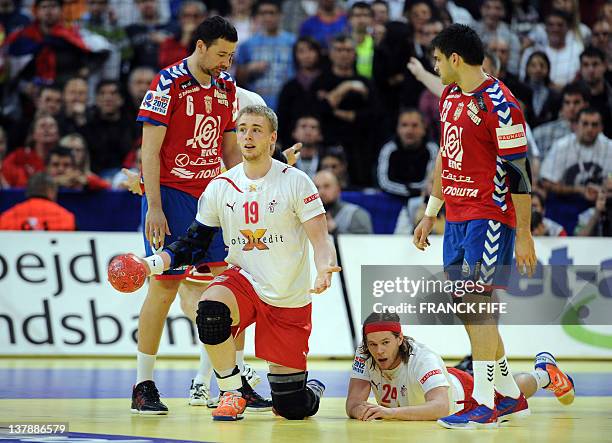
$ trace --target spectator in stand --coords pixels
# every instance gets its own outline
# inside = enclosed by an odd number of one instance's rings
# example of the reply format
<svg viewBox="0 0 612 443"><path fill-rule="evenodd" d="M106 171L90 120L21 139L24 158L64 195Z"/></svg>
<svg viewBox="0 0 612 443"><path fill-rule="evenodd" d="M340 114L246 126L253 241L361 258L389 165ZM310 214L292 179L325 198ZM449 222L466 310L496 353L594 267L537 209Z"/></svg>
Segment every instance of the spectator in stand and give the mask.
<svg viewBox="0 0 612 443"><path fill-rule="evenodd" d="M97 36L103 37L109 43L109 54L101 69L97 73L97 80L102 79L111 79L116 80L120 78L122 66L130 57L128 40L125 28L119 25L117 15L115 11L109 4L109 0L87 0L87 9L81 18L80 23L82 28Z"/></svg>
<svg viewBox="0 0 612 443"><path fill-rule="evenodd" d="M240 44L248 40L256 32L257 28L255 21L253 18L253 12L254 0L229 0L231 8L231 13L226 18L233 24L237 31L239 39L239 44ZM286 2L290 4L294 2Z"/></svg>
<svg viewBox="0 0 612 443"><path fill-rule="evenodd" d="M318 42L310 37L299 37L293 48L293 54L296 76L284 84L279 96L278 106L279 128L279 137L283 146L290 146L292 127L297 118L301 115L315 112L317 105L315 94L312 89L313 82L321 73L322 51Z"/></svg>
<svg viewBox="0 0 612 443"><path fill-rule="evenodd" d="M427 140L427 130L425 122L421 114L415 109L405 109L400 111L394 138L385 144L381 149L378 160L378 184L383 191L402 198L405 205L400 216L413 221L416 211L421 205L428 178L435 165L438 149L436 144ZM413 227L409 227L405 232L411 232Z"/></svg>
<svg viewBox="0 0 612 443"><path fill-rule="evenodd" d="M428 0L417 0L406 4L406 9L405 14L409 24L411 27L413 44L416 56L422 59L426 57L431 40L428 35L425 34L425 26L433 19L437 19L430 3Z"/></svg>
<svg viewBox="0 0 612 443"><path fill-rule="evenodd" d="M315 175L319 167L320 155L323 150L322 143L323 139L321 131L321 127L319 119L313 115L303 115L296 120L292 136L295 142L302 144L299 156L295 165L299 169L303 171L312 179Z"/></svg>
<svg viewBox="0 0 612 443"><path fill-rule="evenodd" d="M534 136L542 156L545 157L555 141L573 132L576 124L579 111L589 106L590 95L587 88L577 82L566 86L561 93L562 103L558 119L541 125L534 130Z"/></svg>
<svg viewBox="0 0 612 443"><path fill-rule="evenodd" d="M588 87L590 91L590 105L594 108L599 110L602 116L604 124L604 133L608 138L612 138L612 86L606 82L605 76L606 70L606 63L605 54L597 48L590 46L584 50L580 56L580 78Z"/></svg>
<svg viewBox="0 0 612 443"><path fill-rule="evenodd" d="M606 77L608 82L611 82L612 72L612 24L604 19L600 19L593 24L592 29L591 41L590 44L599 49L605 54L607 71Z"/></svg>
<svg viewBox="0 0 612 443"><path fill-rule="evenodd" d="M57 231L74 231L76 227L74 214L57 204L57 185L47 173L36 173L28 180L26 192L26 201L16 205L0 215L0 230L34 230Z"/></svg>
<svg viewBox="0 0 612 443"><path fill-rule="evenodd" d="M300 28L300 36L308 36L312 37L319 42L324 51L327 51L330 43L335 36L345 33L348 28L348 22L347 17L343 10L338 6L336 0L318 0L318 6L316 14L310 17L303 22Z"/></svg>
<svg viewBox="0 0 612 443"><path fill-rule="evenodd" d="M124 105L124 111L127 118L136 123L136 119L139 109L152 81L156 74L156 71L149 67L143 67L145 66L133 69L128 78L127 87L128 97ZM141 132L141 128L139 125L139 133Z"/></svg>
<svg viewBox="0 0 612 443"><path fill-rule="evenodd" d="M566 35L567 45L578 44L583 47L590 38L591 34L590 29L586 25L581 23L580 18L580 9L579 0L552 0L552 10L557 10L565 13L568 18L568 31ZM550 37L545 25L539 24L532 28L528 36L529 40L536 46L546 46Z"/></svg>
<svg viewBox="0 0 612 443"><path fill-rule="evenodd" d="M2 170L3 162L7 152L7 137L4 128L0 126L0 190L8 188L10 186L8 182L5 178Z"/></svg>
<svg viewBox="0 0 612 443"><path fill-rule="evenodd" d="M464 24L468 26L473 26L475 21L471 13L466 9L457 5L454 1L442 0L433 0L433 4L437 9L442 18L448 16L449 22Z"/></svg>
<svg viewBox="0 0 612 443"><path fill-rule="evenodd" d="M45 164L45 171L55 182L60 187L71 188L76 185L78 185L77 176L75 173L75 163L70 149L59 146L51 150L47 156Z"/></svg>
<svg viewBox="0 0 612 443"><path fill-rule="evenodd" d="M349 21L351 32L351 36L355 44L356 52L357 56L356 61L356 70L358 74L370 79L372 78L374 49L374 40L371 34L373 19L372 7L366 2L360 1L355 3L350 7L349 14Z"/></svg>
<svg viewBox="0 0 612 443"><path fill-rule="evenodd" d="M9 185L13 187L25 187L29 179L33 174L44 170L45 164L45 160L49 152L56 147L59 139L59 129L56 121L52 116L43 114L37 115L32 123L25 146L14 150L6 156L3 162L2 169L5 178Z"/></svg>
<svg viewBox="0 0 612 443"><path fill-rule="evenodd" d="M121 111L123 104L123 99L120 92L120 85L114 81L107 80L99 83L96 89L96 103L90 114L88 122L81 132L84 136L90 151L92 171L98 174L103 178L114 175L122 166L124 158L132 148L133 140L133 122L124 117Z"/></svg>
<svg viewBox="0 0 612 443"><path fill-rule="evenodd" d="M319 170L329 170L335 175L342 189L346 189L350 186L348 171L348 166L344 150L341 146L336 146L327 149L320 159L320 166Z"/></svg>
<svg viewBox="0 0 612 443"><path fill-rule="evenodd" d="M168 24L161 20L158 2L157 0L136 0L136 5L140 13L140 20L126 27L126 32L129 40L131 52L130 69L142 66L148 66L154 69L158 69L158 61L159 45L171 35L171 29Z"/></svg>
<svg viewBox="0 0 612 443"><path fill-rule="evenodd" d="M84 70L87 65L90 50L81 37L76 27L62 25L62 0L35 0L34 13L35 21L29 25L12 33L6 41L9 56L10 72L10 78L22 81L36 81L42 84L58 83L62 84L69 78Z"/></svg>
<svg viewBox="0 0 612 443"><path fill-rule="evenodd" d="M170 65L188 56L193 33L197 27L207 16L206 6L202 2L194 0L187 0L181 4L179 16L179 22L180 28L173 35L169 37L160 44L159 52L158 65L160 69Z"/></svg>
<svg viewBox="0 0 612 443"><path fill-rule="evenodd" d="M578 219L578 223L574 232L578 236L612 237L612 177L608 177L606 184L599 192L594 207L588 209L579 215Z"/></svg>
<svg viewBox="0 0 612 443"><path fill-rule="evenodd" d="M519 71L521 44L517 35L513 33L507 23L503 21L506 15L505 3L501 0L484 0L481 6L480 10L482 17L481 21L475 23L473 27L486 45L495 40L502 40L508 42L509 50L508 59L506 68L508 72L516 75Z"/></svg>
<svg viewBox="0 0 612 443"><path fill-rule="evenodd" d="M57 118L61 133L67 133L76 132L83 128L87 122L87 112L88 93L89 89L87 81L79 77L75 77L68 80L63 89L62 104L62 109Z"/></svg>
<svg viewBox="0 0 612 443"><path fill-rule="evenodd" d="M379 44L383 40L386 29L386 24L390 21L389 4L384 0L374 0L371 4L371 6L373 17L372 35L374 39L375 46Z"/></svg>
<svg viewBox="0 0 612 443"><path fill-rule="evenodd" d="M5 35L9 35L14 31L30 24L30 18L22 12L18 2L14 0L0 0L0 28L4 31Z"/></svg>
<svg viewBox="0 0 612 443"><path fill-rule="evenodd" d="M60 148L65 148L69 150L73 159L73 166L72 173L73 177L69 185L63 185L74 189L84 189L90 191L95 191L109 189L111 186L109 182L101 178L92 172L90 166L90 157L86 142L83 136L77 133L73 133L65 136L60 139L59 144Z"/></svg>
<svg viewBox="0 0 612 443"><path fill-rule="evenodd" d="M536 5L534 5L532 0L511 0L510 23L510 28L519 38L523 49L531 44L528 38L528 34L533 28L539 24L540 20L540 15L537 10Z"/></svg>
<svg viewBox="0 0 612 443"><path fill-rule="evenodd" d="M241 44L236 61L236 72L237 82L247 89L259 93L269 107L276 110L278 102L278 96L283 85L294 76L294 70L293 49L296 39L294 35L280 29L281 18L281 9L278 0L260 0L256 7L256 18L261 27L260 32L255 33L249 40Z"/></svg>
<svg viewBox="0 0 612 443"><path fill-rule="evenodd" d="M545 26L547 38L545 43L537 45L524 51L522 57L520 73L524 75L526 63L531 53L537 50L541 50L546 53L551 63L551 68L550 77L554 87L560 89L575 79L579 69L579 56L584 47L582 43L574 39L567 38L571 19L567 13L559 10L553 10L547 16L545 20Z"/></svg>
<svg viewBox="0 0 612 443"><path fill-rule="evenodd" d="M593 108L585 108L578 113L578 121L575 133L567 135L554 143L549 153L545 156L540 173L543 188L548 191L560 195L575 195L582 196L586 201L594 203L600 190L608 176L612 174L612 141L602 134L603 126L602 117L599 111Z"/></svg>
<svg viewBox="0 0 612 443"><path fill-rule="evenodd" d="M532 91L532 100L530 104L531 114L531 123L534 128L542 124L556 119L561 105L561 94L551 87L550 72L550 62L547 55L541 51L536 51L532 53L527 61L525 77L525 81Z"/></svg>
<svg viewBox="0 0 612 443"><path fill-rule="evenodd" d="M341 35L334 38L330 50L331 69L326 74L322 74L313 84L313 90L316 90L320 118L323 125L323 134L326 144L339 144L343 146L348 157L349 173L352 184L358 186L369 186L373 185L372 169L377 157L377 151L372 147L377 145L377 127L379 115L378 100L375 92L369 80L355 73L355 51L353 41L347 35Z"/></svg>
<svg viewBox="0 0 612 443"><path fill-rule="evenodd" d="M567 236L567 233L562 225L545 216L545 199L543 194L538 191L532 191L531 195L532 203L532 234L540 236L563 237Z"/></svg>
<svg viewBox="0 0 612 443"><path fill-rule="evenodd" d="M373 234L372 223L370 215L366 210L355 204L344 202L341 198L341 189L340 184L336 176L333 172L326 170L321 170L315 176L313 180L317 188L320 197L323 203L326 213L328 232L333 235L336 234Z"/></svg>

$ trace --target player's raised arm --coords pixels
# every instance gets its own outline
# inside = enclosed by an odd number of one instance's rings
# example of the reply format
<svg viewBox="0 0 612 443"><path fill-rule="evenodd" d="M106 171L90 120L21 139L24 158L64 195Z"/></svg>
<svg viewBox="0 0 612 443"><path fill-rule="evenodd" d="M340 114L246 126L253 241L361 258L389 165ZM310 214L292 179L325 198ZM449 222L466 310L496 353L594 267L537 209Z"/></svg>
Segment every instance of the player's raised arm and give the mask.
<svg viewBox="0 0 612 443"><path fill-rule="evenodd" d="M440 98L444 90L444 86L439 76L436 75L426 70L419 60L415 57L411 57L407 65L408 70L413 74L416 79L420 82L433 94Z"/></svg>
<svg viewBox="0 0 612 443"><path fill-rule="evenodd" d="M337 264L336 250L329 238L325 214L320 214L302 223L305 231L313 247L315 264L317 271L317 276L312 293L320 294L330 287L333 272L340 272L341 268Z"/></svg>
<svg viewBox="0 0 612 443"><path fill-rule="evenodd" d="M162 209L160 187L160 152L167 128L163 125L155 125L144 122L143 127L142 152L142 169L145 186L145 190L148 206L145 222L145 234L148 241L154 248L163 247L165 235L171 233L168 226L165 215Z"/></svg>

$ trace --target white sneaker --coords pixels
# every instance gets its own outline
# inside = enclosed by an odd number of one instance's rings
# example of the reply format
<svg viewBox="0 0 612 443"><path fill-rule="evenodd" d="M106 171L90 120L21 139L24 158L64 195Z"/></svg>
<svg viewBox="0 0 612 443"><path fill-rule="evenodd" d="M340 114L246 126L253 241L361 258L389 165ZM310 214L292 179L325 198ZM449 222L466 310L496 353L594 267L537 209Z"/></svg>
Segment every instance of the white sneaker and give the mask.
<svg viewBox="0 0 612 443"><path fill-rule="evenodd" d="M220 399L218 395L217 397L213 397L208 399L206 403L206 406L209 408L215 408L219 405Z"/></svg>
<svg viewBox="0 0 612 443"><path fill-rule="evenodd" d="M254 388L261 382L261 378L254 369L247 364L244 364L244 369L242 373L242 376L244 376L251 387Z"/></svg>
<svg viewBox="0 0 612 443"><path fill-rule="evenodd" d="M204 384L196 383L192 380L190 391L189 405L194 406L207 406L209 399L209 387Z"/></svg>

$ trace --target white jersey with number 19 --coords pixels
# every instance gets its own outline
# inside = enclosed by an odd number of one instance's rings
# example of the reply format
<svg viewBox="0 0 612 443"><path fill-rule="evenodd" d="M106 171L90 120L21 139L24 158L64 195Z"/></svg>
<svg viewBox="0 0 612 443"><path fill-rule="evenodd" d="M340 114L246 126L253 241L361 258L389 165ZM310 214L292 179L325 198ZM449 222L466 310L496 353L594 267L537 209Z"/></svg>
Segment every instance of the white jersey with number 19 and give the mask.
<svg viewBox="0 0 612 443"><path fill-rule="evenodd" d="M262 179L250 180L244 172L243 162L212 180L200 197L196 219L200 223L210 227L222 227L224 242L229 248L226 262L231 266L241 267L240 272L248 279L259 296L264 302L277 307L302 307L312 302L309 290L312 286L310 274L310 256L307 236L302 224L318 215L326 213L314 184L304 172L272 159L271 169Z"/></svg>

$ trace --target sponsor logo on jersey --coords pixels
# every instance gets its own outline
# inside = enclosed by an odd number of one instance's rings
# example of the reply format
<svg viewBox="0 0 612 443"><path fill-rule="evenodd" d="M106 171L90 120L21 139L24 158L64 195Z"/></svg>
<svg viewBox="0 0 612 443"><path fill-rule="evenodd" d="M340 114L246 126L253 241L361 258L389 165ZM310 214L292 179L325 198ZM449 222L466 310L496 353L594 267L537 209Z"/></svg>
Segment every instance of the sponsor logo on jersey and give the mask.
<svg viewBox="0 0 612 443"><path fill-rule="evenodd" d="M196 114L193 137L187 140L186 147L201 150L200 156L206 157L207 155L208 149L214 149L218 148L218 141L220 130L221 116L215 116L199 114Z"/></svg>
<svg viewBox="0 0 612 443"><path fill-rule="evenodd" d="M496 128L496 133L499 149L509 149L523 146L527 145L527 142L524 128L522 124L518 124L510 126Z"/></svg>
<svg viewBox="0 0 612 443"><path fill-rule="evenodd" d="M179 86L181 90L185 90L193 86L196 86L194 81L192 80L194 79L190 79L186 81L181 83L180 84Z"/></svg>
<svg viewBox="0 0 612 443"><path fill-rule="evenodd" d="M447 95L446 99L453 99L461 97L461 94L455 93L456 94L451 94Z"/></svg>
<svg viewBox="0 0 612 443"><path fill-rule="evenodd" d="M474 183L470 176L465 176L461 174L457 175L450 171L446 169L445 168L442 172L441 176L443 179L447 179L455 182L464 183Z"/></svg>
<svg viewBox="0 0 612 443"><path fill-rule="evenodd" d="M423 384L431 377L438 374L442 374L442 370L440 369L435 369L426 373L419 381L422 385Z"/></svg>
<svg viewBox="0 0 612 443"><path fill-rule="evenodd" d="M470 110L467 111L468 116L472 121L474 124L479 125L480 125L481 121L483 120L475 114Z"/></svg>
<svg viewBox="0 0 612 443"><path fill-rule="evenodd" d="M261 228L254 231L248 229L244 229L239 231L242 237L239 237L231 239L231 246L243 245L242 251L250 251L255 249L260 250L267 250L269 249L268 245L276 243L284 243L283 234L267 233L267 229Z"/></svg>
<svg viewBox="0 0 612 443"><path fill-rule="evenodd" d="M196 92L200 91L200 87L196 86L192 88L181 92L180 92L178 97L180 99L185 96Z"/></svg>
<svg viewBox="0 0 612 443"><path fill-rule="evenodd" d="M231 205L228 203L226 203L226 206L230 208L232 211L233 213L234 211L234 207L236 203L237 202L233 202Z"/></svg>
<svg viewBox="0 0 612 443"><path fill-rule="evenodd" d="M221 92L217 89L214 89L214 96L217 100L219 104L229 107L229 102L227 98L227 94L225 92Z"/></svg>
<svg viewBox="0 0 612 443"><path fill-rule="evenodd" d="M163 116L167 115L168 110L171 98L170 95L157 91L149 90L145 95L141 104L140 110L149 111Z"/></svg>
<svg viewBox="0 0 612 443"><path fill-rule="evenodd" d="M463 155L462 136L463 128L454 125L448 122L444 122L441 147L440 151L442 156L447 158L449 167L454 169L461 170Z"/></svg>
<svg viewBox="0 0 612 443"><path fill-rule="evenodd" d="M314 201L319 198L319 193L316 193L304 198L304 204L307 204L313 201Z"/></svg>
<svg viewBox="0 0 612 443"><path fill-rule="evenodd" d="M479 113L479 109L477 104L473 101L475 100L470 100L468 103L468 111L469 109L472 113L477 114Z"/></svg>
<svg viewBox="0 0 612 443"><path fill-rule="evenodd" d="M213 278L213 279L210 283L210 284L215 283L220 283L226 281L229 277L226 275L220 274Z"/></svg>
<svg viewBox="0 0 612 443"><path fill-rule="evenodd" d="M476 198L478 194L478 189L472 188L463 188L451 186L443 186L443 194L451 196L463 197Z"/></svg>
<svg viewBox="0 0 612 443"><path fill-rule="evenodd" d="M274 213L275 207L277 206L278 202L276 200L272 200L268 205L268 209L270 213Z"/></svg>
<svg viewBox="0 0 612 443"><path fill-rule="evenodd" d="M353 372L360 373L358 374L363 374L365 369L365 361L363 358L356 356L354 360L353 366L352 368Z"/></svg>
<svg viewBox="0 0 612 443"><path fill-rule="evenodd" d="M464 107L464 103L462 102L460 102L457 106L457 107L453 116L453 120L456 121L459 119L463 111Z"/></svg>
<svg viewBox="0 0 612 443"><path fill-rule="evenodd" d="M209 114L212 112L212 97L208 96L206 96L205 98L204 96L205 107L206 113Z"/></svg>

